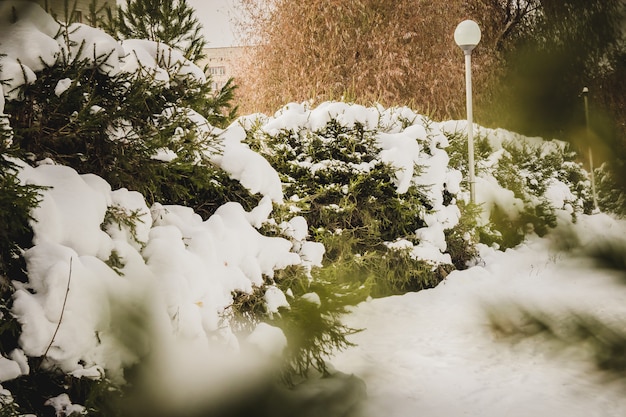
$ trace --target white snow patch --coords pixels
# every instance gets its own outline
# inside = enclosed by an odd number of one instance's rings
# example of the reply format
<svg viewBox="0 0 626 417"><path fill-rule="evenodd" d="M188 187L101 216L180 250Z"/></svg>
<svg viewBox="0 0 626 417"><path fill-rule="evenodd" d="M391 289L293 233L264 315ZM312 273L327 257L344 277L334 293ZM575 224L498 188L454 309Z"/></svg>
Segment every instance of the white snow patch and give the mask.
<svg viewBox="0 0 626 417"><path fill-rule="evenodd" d="M249 343L255 346L266 356L280 356L287 345L287 340L282 330L274 326L272 326L266 323L259 323L250 335L246 339Z"/></svg>

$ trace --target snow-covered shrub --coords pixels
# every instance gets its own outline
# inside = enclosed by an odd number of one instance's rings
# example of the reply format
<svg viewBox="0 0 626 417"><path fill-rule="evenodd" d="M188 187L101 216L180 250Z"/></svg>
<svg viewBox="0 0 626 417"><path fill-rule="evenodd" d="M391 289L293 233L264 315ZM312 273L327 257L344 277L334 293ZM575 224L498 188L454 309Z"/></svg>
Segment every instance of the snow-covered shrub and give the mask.
<svg viewBox="0 0 626 417"><path fill-rule="evenodd" d="M89 408L95 400L98 412L110 411L101 404L120 396L119 387L146 386L145 402L171 408L169 393L195 401L194 395L220 399L218 383L263 373L281 362L282 350L288 345L284 375L304 374L311 366L325 372L324 354L346 345L350 330L338 321L347 303L356 304L353 289L316 278L314 269L322 266L323 244L307 241L308 226L304 218L290 218L274 232L263 235L257 229L269 221L273 203L283 202L281 180L265 159L245 145L246 132L237 124L221 129L214 126L228 120L220 111L231 98L232 86L213 97L205 95L210 87L199 70L166 45L139 40L126 40L121 45L97 30L83 25L66 25L53 21L35 5L18 5L17 21L38 34L50 49L42 60L22 61L20 51L9 51L7 62L18 66L0 75L13 78L7 106L14 148L22 152L18 170L20 182L47 186L40 207L21 211L32 214L34 233L26 251L25 282L12 284L5 310L13 325L5 334L9 342L2 365L14 373L2 378L21 405L20 412L47 414L43 397L26 398L30 389L56 399L60 394ZM187 392L182 380L195 382L193 392ZM20 358L8 360L19 345ZM128 415L116 410L105 415Z"/></svg>
<svg viewBox="0 0 626 417"><path fill-rule="evenodd" d="M246 195L245 189L227 177L209 158L221 150L214 125L226 126L233 114L223 112L230 109L234 86L230 84L215 94L202 71L184 58L180 52L164 44L142 40L129 40L119 43L101 30L77 23L67 24L57 22L44 13L35 14L32 10L42 12L36 5L17 5L16 22L8 21L5 29L7 41L0 44L0 52L7 51L0 74L7 83L5 90L7 97L6 110L14 136L14 146L35 160L49 158L55 162L71 166L82 173L94 173L103 177L115 188L126 187L141 192L152 201L193 206L206 217L217 207L204 204L217 195L238 195L250 199L249 208L259 201ZM36 32L51 50L15 50L10 46L16 41L17 26L28 33Z"/></svg>
<svg viewBox="0 0 626 417"><path fill-rule="evenodd" d="M481 210L475 231L482 243L496 244L503 248L512 247L520 243L528 232L534 232L541 236L557 225L557 211L565 211L574 221L579 213L591 213L592 201L588 175L567 143L556 140L546 141L540 138L531 138L498 129L490 129L479 127L475 141L477 200ZM442 129L450 140L451 163L463 172L467 172L467 147L464 123L445 122Z"/></svg>
<svg viewBox="0 0 626 417"><path fill-rule="evenodd" d="M32 246L32 238L33 234L30 224L33 219L31 213L40 201L40 187L30 184L22 184L18 177L18 171L17 166L3 155L5 149L0 141L0 322L0 357L6 362L8 358L15 358L19 351L18 340L21 328L17 318L12 313L14 290L11 280L26 281L27 277L23 251ZM13 416L19 415L19 406L14 400L10 393L5 391L0 384L0 415ZM2 367L0 379L4 380L18 377L21 373L20 367L15 362L13 366Z"/></svg>
<svg viewBox="0 0 626 417"><path fill-rule="evenodd" d="M618 180L615 176L617 172L623 172L623 169L612 169L612 164L618 163L614 161L611 163L605 163L595 170L596 187L598 204L601 211L613 213L620 217L626 217L626 194L624 188L624 179Z"/></svg>
<svg viewBox="0 0 626 417"><path fill-rule="evenodd" d="M32 154L36 160L49 158L56 162L71 166L83 173L90 172L101 176L117 188L124 186L141 192L153 201L187 204L198 208L214 194L229 193L214 184L233 186L233 194L245 195L244 189L222 175L221 181L214 181L221 173L221 169L208 161L205 152L217 153L219 146L214 134L210 133L211 126L197 128L197 113L183 106L186 98L175 95L171 87L131 74L123 73L112 77L89 67L88 60L66 66L58 65L39 72L37 80L22 89L22 101L8 101L7 108L15 134L14 143L23 151ZM205 217L211 210L204 208Z"/></svg>
<svg viewBox="0 0 626 417"><path fill-rule="evenodd" d="M240 121L248 131L248 143L268 160L281 176L287 201L281 210L285 219L302 214L307 220L311 236L326 247L325 266L342 263L358 266L350 280L365 282L369 275L375 282L373 293L379 295L417 290L435 285L446 275L453 263L446 249L444 230L456 226L460 214L454 200L460 177L456 171L447 169L446 139L430 126L431 122L406 108L388 109L329 102L312 109L295 103L287 105L271 118L257 116Z"/></svg>
<svg viewBox="0 0 626 417"><path fill-rule="evenodd" d="M246 135L238 124L223 130L214 126L229 119L220 112L233 95L206 96L211 87L197 67L182 59L167 45L131 39L120 44L93 27L56 23L35 4L14 2L17 20L4 22L3 39L15 40L14 24L21 25L23 34L34 32L48 50L7 50L1 78L11 81L1 97L7 97L7 143L25 159L17 162L11 185L45 185L40 206L17 204L3 211L30 220L34 231L27 236L25 277L10 274L8 280L22 279L9 285L2 313L12 318L5 327L1 362L2 380L23 406L20 411L44 413L42 396L24 400L32 389L53 398L64 393L85 406L98 386L79 379L107 382L118 388L126 382L140 384L148 380L148 397L172 391L187 398L219 390L218 382L264 372L278 361L286 342L293 346L290 362L323 367L323 362L310 360L343 344L348 330L339 325L337 308L331 303L305 317L322 323L314 338L303 341L285 340L307 323L289 308L310 301L312 292L323 294L325 283L309 281L312 267L320 267L323 246L306 240L306 227L294 224L293 239L263 235L256 229L269 219L273 202L282 202L283 195L279 177L266 161L242 142ZM262 312L252 311L253 324L241 333L234 309L261 294ZM303 266L305 275L279 277L276 272L293 265ZM187 392L180 380L196 381L197 391ZM289 327L292 331L258 323L263 319ZM15 246L18 237L8 236L7 244ZM170 406L168 396L156 402Z"/></svg>

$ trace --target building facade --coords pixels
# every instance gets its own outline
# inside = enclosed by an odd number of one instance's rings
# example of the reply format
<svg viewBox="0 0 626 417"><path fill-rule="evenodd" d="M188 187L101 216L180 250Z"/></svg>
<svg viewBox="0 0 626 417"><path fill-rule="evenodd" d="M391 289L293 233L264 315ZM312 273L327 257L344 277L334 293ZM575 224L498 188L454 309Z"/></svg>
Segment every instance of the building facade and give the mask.
<svg viewBox="0 0 626 417"><path fill-rule="evenodd" d="M217 90L223 87L230 78L236 78L241 76L240 68L245 57L246 47L224 47L220 48L205 48L203 52L207 56L196 64L201 68L205 68L205 73L212 78L213 88Z"/></svg>

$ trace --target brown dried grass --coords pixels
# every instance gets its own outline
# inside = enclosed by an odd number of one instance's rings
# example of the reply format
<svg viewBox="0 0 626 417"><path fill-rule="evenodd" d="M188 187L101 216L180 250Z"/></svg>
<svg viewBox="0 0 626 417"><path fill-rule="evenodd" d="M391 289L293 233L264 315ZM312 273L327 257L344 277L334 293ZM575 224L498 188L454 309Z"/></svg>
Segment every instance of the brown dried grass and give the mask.
<svg viewBox="0 0 626 417"><path fill-rule="evenodd" d="M356 0L348 2L340 0L312 0L305 2L282 0L242 0L245 22L244 43L256 42L256 47L250 48L238 78L241 111L245 113L260 112L271 113L288 102L319 101L341 99L367 105L377 102L385 106L407 105L422 113L438 118L463 118L465 113L464 55L453 40L454 29L460 21L469 18L484 22L493 9L488 0L473 1L453 0L444 2L425 0ZM496 17L492 14L487 23L482 23L483 39L473 55L473 82L476 103L490 96L487 88L496 68L495 39Z"/></svg>

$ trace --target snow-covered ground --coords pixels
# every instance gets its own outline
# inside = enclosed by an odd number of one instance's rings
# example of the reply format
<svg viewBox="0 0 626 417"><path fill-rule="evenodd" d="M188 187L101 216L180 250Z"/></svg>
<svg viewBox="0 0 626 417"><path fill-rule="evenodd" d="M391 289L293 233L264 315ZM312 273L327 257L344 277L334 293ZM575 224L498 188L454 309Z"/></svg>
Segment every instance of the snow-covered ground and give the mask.
<svg viewBox="0 0 626 417"><path fill-rule="evenodd" d="M599 371L594 359L593 340L574 337L570 328L577 317L589 316L626 334L626 288L625 273L598 267L585 253L604 238L622 242L626 225L599 213L593 216L583 216L574 228L582 247L570 252L558 249L564 244L573 243L571 234L555 234L547 238L532 237L518 248L502 252L483 247L481 255L483 263L467 270L454 272L436 288L406 295L373 300L362 303L344 320L349 326L365 329L350 339L358 345L335 356L332 362L338 370L357 375L366 381L368 394L362 417L399 417L416 416L439 417L475 416L486 417L624 416L626 412L626 381L623 374ZM560 340L540 331L522 315L522 310L547 319L555 333L562 336ZM594 337L603 339L602 328L596 327Z"/></svg>

